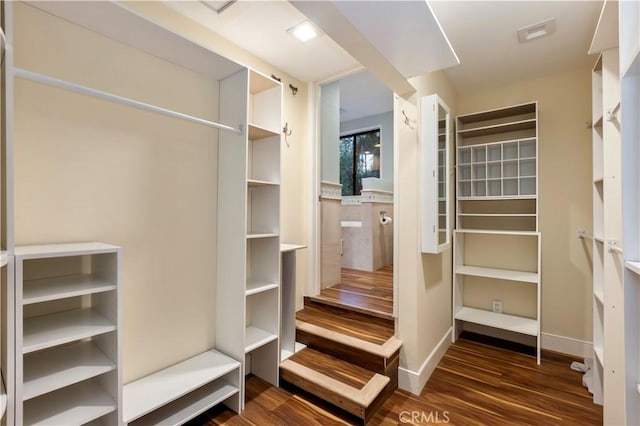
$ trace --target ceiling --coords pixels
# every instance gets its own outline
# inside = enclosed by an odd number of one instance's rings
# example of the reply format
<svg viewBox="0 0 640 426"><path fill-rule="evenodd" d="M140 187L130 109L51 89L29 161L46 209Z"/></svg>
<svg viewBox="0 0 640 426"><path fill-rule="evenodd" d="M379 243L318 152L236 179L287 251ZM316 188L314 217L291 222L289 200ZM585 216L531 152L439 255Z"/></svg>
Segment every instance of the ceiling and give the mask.
<svg viewBox="0 0 640 426"><path fill-rule="evenodd" d="M330 38L324 35L304 44L289 34L286 30L308 19L288 2L281 1L239 1L232 4L219 14L202 2L196 1L169 1L165 2L169 7L199 23L251 53L302 81L319 81L360 68L360 64Z"/></svg>
<svg viewBox="0 0 640 426"><path fill-rule="evenodd" d="M484 88L492 87L583 66L590 66L594 59L586 55L602 3L598 1L445 1L432 0L429 4L461 63L444 70L460 94ZM288 1L240 1L235 3L219 14L200 2L192 1L166 2L171 7L302 81L322 81L358 69L362 65L326 35L302 44L285 31L307 18ZM519 44L516 33L519 28L543 21L552 17L556 19L556 32L549 36ZM349 9L345 13L356 16L359 6L364 11L378 3L400 4L400 1L382 2L359 1L342 4L334 1L335 8ZM402 47L407 45L406 39L415 29L403 14L389 14L387 20L397 20L394 31L405 31ZM415 51L417 61L423 42L408 46ZM378 37L379 48L389 50L390 43L384 45L382 37ZM410 71L412 65L404 56L402 67ZM366 24L361 22L357 25L366 31ZM368 29L375 34L376 25Z"/></svg>
<svg viewBox="0 0 640 426"><path fill-rule="evenodd" d="M482 88L489 88L583 66L591 66L594 61L587 53L602 5L601 1L430 1L431 6L461 61L461 65L447 69L446 73L460 94ZM556 19L556 29L554 34L519 44L516 32L520 28L541 22L552 17Z"/></svg>

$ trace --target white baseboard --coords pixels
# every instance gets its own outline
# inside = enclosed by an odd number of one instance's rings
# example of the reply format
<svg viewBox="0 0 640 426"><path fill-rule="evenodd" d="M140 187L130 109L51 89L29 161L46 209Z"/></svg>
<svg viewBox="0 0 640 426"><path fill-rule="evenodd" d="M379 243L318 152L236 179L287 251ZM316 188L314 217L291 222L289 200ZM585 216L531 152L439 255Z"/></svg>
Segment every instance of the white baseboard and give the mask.
<svg viewBox="0 0 640 426"><path fill-rule="evenodd" d="M593 347L591 342L576 339L547 333L541 333L541 345L542 349L550 350L556 352L572 355L581 358L593 358Z"/></svg>
<svg viewBox="0 0 640 426"><path fill-rule="evenodd" d="M417 395L419 395L443 356L451 344L451 334L453 330L451 327L444 335L434 349L425 360L417 372L400 367L398 370L398 384L399 388Z"/></svg>

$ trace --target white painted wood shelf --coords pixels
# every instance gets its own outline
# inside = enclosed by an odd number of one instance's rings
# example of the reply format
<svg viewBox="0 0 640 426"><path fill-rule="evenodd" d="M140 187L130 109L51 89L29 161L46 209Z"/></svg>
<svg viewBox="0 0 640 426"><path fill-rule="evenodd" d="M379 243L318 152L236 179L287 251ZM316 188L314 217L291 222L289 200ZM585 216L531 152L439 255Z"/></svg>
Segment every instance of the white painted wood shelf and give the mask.
<svg viewBox="0 0 640 426"><path fill-rule="evenodd" d="M640 275L640 262L634 261L626 261L625 263L625 267L636 274Z"/></svg>
<svg viewBox="0 0 640 426"><path fill-rule="evenodd" d="M23 288L23 304L25 305L90 294L116 290L116 284L88 274L78 274L80 275L65 276L28 281L24 281Z"/></svg>
<svg viewBox="0 0 640 426"><path fill-rule="evenodd" d="M28 353L71 342L114 331L117 326L90 308L75 310L29 318L24 320L24 324L23 353Z"/></svg>
<svg viewBox="0 0 640 426"><path fill-rule="evenodd" d="M37 245L15 246L15 255L25 260L36 258L43 258L66 257L87 255L113 253L117 247L108 244L97 242L85 242L80 243L73 243L51 244Z"/></svg>
<svg viewBox="0 0 640 426"><path fill-rule="evenodd" d="M116 403L97 383L89 382L82 382L25 402L25 408L24 425L81 425L99 418L116 410Z"/></svg>
<svg viewBox="0 0 640 426"><path fill-rule="evenodd" d="M495 235L512 235L533 236L537 236L539 233L536 231L509 230L503 230L481 229L456 229L455 232L460 233L490 234Z"/></svg>
<svg viewBox="0 0 640 426"><path fill-rule="evenodd" d="M455 315L455 319L505 330L533 336L538 336L538 322L534 319L505 314L500 314L485 310L468 307L461 307Z"/></svg>
<svg viewBox="0 0 640 426"><path fill-rule="evenodd" d="M268 332L254 326L250 326L246 328L245 337L246 346L245 347L245 353L251 352L258 348L263 346L277 339L278 336L276 334Z"/></svg>
<svg viewBox="0 0 640 426"><path fill-rule="evenodd" d="M594 297L598 303L599 302L602 305L604 302L604 293L602 289L594 289L593 293Z"/></svg>
<svg viewBox="0 0 640 426"><path fill-rule="evenodd" d="M270 129L254 124L249 123L249 140L258 140L267 138L275 136L279 136L279 132L274 130Z"/></svg>
<svg viewBox="0 0 640 426"><path fill-rule="evenodd" d="M248 179L247 182L248 186L251 187L273 186L279 186L279 183L275 182L268 181L255 179Z"/></svg>
<svg viewBox="0 0 640 426"><path fill-rule="evenodd" d="M148 426L152 425L163 426L179 426L192 419L211 408L238 394L239 390L237 386L233 386L225 383L216 381L205 385L189 393L184 396L161 407L147 415L137 421L130 422L133 425Z"/></svg>
<svg viewBox="0 0 640 426"><path fill-rule="evenodd" d="M502 133L520 131L520 130L535 129L537 124L537 119L526 119L528 120L523 120L493 125L484 126L466 129L461 129L457 131L458 135L465 137L474 137L499 134Z"/></svg>
<svg viewBox="0 0 640 426"><path fill-rule="evenodd" d="M539 280L539 274L534 272L519 271L511 270L462 265L455 270L457 274L500 279L503 280L518 281L537 284Z"/></svg>
<svg viewBox="0 0 640 426"><path fill-rule="evenodd" d="M24 376L23 399L28 400L64 387L73 384L86 380L116 369L116 363L110 359L90 341L84 341L79 343L64 346L48 351L38 351L26 356L24 362Z"/></svg>
<svg viewBox="0 0 640 426"><path fill-rule="evenodd" d="M604 365L604 351L602 347L600 346L594 345L594 351L596 360L601 364L599 365Z"/></svg>
<svg viewBox="0 0 640 426"><path fill-rule="evenodd" d="M225 381L216 381L229 373L237 372L236 383L239 377L240 363L214 350L210 350L167 368L132 382L123 387L123 417L126 423L130 423L138 419L144 420L143 424L154 424L158 423L167 424L179 424L183 422L238 392L238 384L233 385ZM209 398L201 392L194 392L211 382L216 382L212 387L208 387L205 393L210 393ZM176 404L171 403L188 395L189 397ZM151 414L148 421L146 415Z"/></svg>
<svg viewBox="0 0 640 426"><path fill-rule="evenodd" d="M274 233L250 233L252 234L247 234L247 239L254 239L271 238L275 238L279 236L278 234Z"/></svg>
<svg viewBox="0 0 640 426"><path fill-rule="evenodd" d="M252 280L247 282L247 285L245 293L246 296L254 295L259 293L276 289L279 287L279 283L267 283L259 281L254 281Z"/></svg>

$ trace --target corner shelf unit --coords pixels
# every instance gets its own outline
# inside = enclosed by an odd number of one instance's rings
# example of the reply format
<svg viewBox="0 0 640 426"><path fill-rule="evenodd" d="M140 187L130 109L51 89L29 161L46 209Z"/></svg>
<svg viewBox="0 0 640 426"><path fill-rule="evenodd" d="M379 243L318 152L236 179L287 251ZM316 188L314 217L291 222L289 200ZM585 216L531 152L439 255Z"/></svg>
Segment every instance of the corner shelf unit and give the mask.
<svg viewBox="0 0 640 426"><path fill-rule="evenodd" d="M15 247L16 310L16 397L15 424L81 424L96 421L106 424L121 424L122 387L120 315L120 248L100 243L73 243Z"/></svg>
<svg viewBox="0 0 640 426"><path fill-rule="evenodd" d="M538 226L538 112L537 101L514 106L458 116L456 124L456 228L454 234L454 287L453 304L454 342L464 328L506 339L515 339L535 344L537 351L537 362L540 363L541 236ZM504 306L504 311L493 312L492 301L500 301ZM518 286L517 291L510 291L512 286Z"/></svg>
<svg viewBox="0 0 640 426"><path fill-rule="evenodd" d="M282 89L281 83L248 68L220 82L220 102L230 106L220 113L222 121L246 123L247 131L240 134L228 132L220 134L219 158L224 160L219 163L218 198L218 236L216 322L216 349L241 362L242 375L252 373L277 387L280 355L280 196L280 164ZM242 408L244 404L244 385L240 384L240 399ZM246 93L240 98L237 93Z"/></svg>

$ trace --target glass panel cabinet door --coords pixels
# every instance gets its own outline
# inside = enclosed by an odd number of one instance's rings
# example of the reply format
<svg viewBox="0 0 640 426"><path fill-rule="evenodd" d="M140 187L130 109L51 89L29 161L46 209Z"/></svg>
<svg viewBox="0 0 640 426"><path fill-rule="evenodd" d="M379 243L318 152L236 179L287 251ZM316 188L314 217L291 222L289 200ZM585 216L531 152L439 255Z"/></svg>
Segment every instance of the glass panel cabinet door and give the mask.
<svg viewBox="0 0 640 426"><path fill-rule="evenodd" d="M437 94L421 97L421 166L421 200L422 234L421 244L423 253L439 253L447 249L450 244L450 176L449 167L450 127L450 112L448 107ZM486 155L478 152L473 155Z"/></svg>

